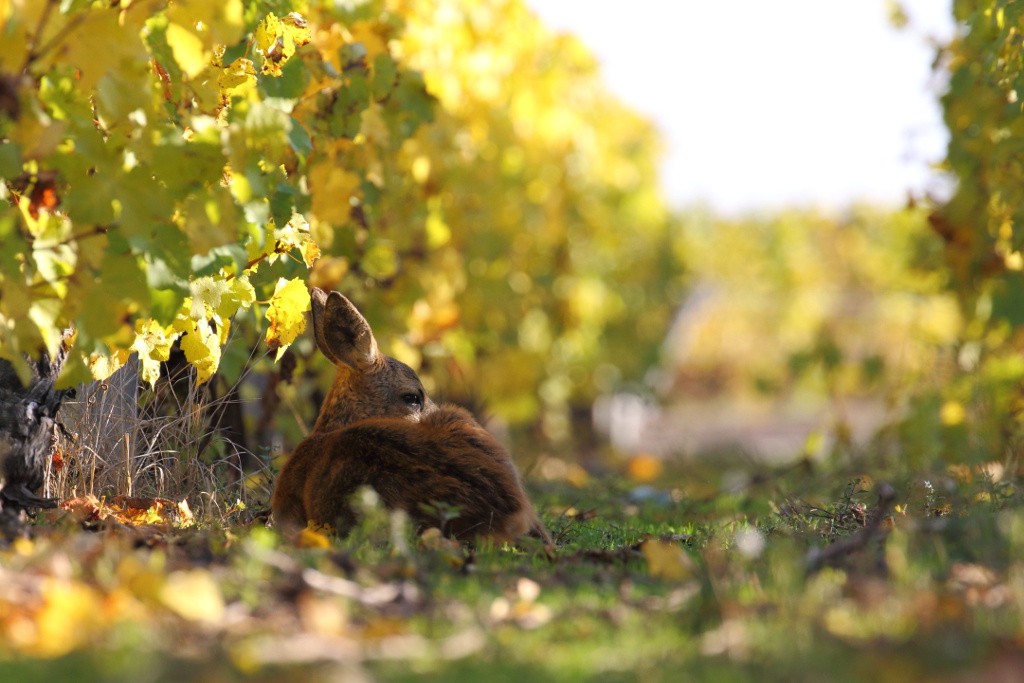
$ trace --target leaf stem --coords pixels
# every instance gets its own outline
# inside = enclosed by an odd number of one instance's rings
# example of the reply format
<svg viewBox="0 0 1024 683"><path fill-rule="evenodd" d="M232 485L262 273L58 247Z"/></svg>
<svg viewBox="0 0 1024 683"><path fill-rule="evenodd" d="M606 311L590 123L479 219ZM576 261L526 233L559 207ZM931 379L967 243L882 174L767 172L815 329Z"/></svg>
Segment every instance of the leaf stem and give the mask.
<svg viewBox="0 0 1024 683"><path fill-rule="evenodd" d="M26 71L31 64L58 45L85 20L87 13L81 13L71 18L53 37L40 47L33 45L26 58L22 71ZM47 4L37 32L33 39L33 44L39 40L44 24L50 13L51 8L57 4L57 0L50 0Z"/></svg>
<svg viewBox="0 0 1024 683"><path fill-rule="evenodd" d="M49 19L53 7L57 4L58 0L49 0L42 10L39 22L34 33L26 55L26 58L20 72L24 73L33 61L38 58L37 48L43 32Z"/></svg>
<svg viewBox="0 0 1024 683"><path fill-rule="evenodd" d="M263 260L267 257L267 253L260 256L250 260L247 263L243 270L247 270L251 268L255 265ZM224 280L228 281L234 278L236 274L231 273Z"/></svg>

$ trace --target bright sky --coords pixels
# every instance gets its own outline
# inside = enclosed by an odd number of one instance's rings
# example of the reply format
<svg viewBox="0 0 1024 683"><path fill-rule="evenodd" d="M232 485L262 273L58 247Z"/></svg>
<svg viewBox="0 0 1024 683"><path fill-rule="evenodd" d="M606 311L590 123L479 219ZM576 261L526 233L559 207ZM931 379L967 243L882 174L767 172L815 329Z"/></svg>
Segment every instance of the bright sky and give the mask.
<svg viewBox="0 0 1024 683"><path fill-rule="evenodd" d="M667 197L676 207L701 202L727 214L788 205L817 205L838 208L860 199L897 204L906 201L907 192L941 188L928 166L943 157L946 138L936 97L939 88L929 69L935 53L926 37L952 34L951 0L902 0L911 21L910 30L898 31L889 24L886 0L633 0L627 3L604 0L526 0L551 27L576 34L596 53L611 90L656 122L667 143L662 180Z"/></svg>

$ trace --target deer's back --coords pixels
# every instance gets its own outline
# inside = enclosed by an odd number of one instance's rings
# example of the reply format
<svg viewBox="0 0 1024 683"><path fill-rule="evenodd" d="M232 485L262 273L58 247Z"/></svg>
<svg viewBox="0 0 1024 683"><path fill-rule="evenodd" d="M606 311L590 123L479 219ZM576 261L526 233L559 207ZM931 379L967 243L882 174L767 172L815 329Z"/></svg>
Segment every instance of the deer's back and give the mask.
<svg viewBox="0 0 1024 683"><path fill-rule="evenodd" d="M304 525L306 519L344 529L356 521L347 500L362 485L372 486L389 509L404 509L420 527L439 526L455 537L480 534L513 539L529 527L533 514L513 464L505 449L465 410L445 404L414 422L404 418L384 417L364 419L337 430L313 433L299 445L283 472L274 499L275 515ZM442 516L444 506L458 508L456 518L448 521Z"/></svg>

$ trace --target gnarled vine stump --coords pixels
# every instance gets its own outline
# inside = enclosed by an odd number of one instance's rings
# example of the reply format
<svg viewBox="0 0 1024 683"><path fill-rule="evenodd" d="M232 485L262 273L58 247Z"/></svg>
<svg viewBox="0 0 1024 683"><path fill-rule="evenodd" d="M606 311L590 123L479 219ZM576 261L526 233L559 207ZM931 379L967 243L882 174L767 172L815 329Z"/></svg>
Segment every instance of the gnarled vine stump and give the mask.
<svg viewBox="0 0 1024 683"><path fill-rule="evenodd" d="M54 507L57 501L37 495L44 482L47 459L51 454L56 414L69 391L56 389L54 385L66 358L66 349L62 348L53 359L44 353L38 360L28 362L32 370L32 378L27 387L22 383L10 361L0 359L0 485L0 537L10 538L24 532L25 512L32 509Z"/></svg>

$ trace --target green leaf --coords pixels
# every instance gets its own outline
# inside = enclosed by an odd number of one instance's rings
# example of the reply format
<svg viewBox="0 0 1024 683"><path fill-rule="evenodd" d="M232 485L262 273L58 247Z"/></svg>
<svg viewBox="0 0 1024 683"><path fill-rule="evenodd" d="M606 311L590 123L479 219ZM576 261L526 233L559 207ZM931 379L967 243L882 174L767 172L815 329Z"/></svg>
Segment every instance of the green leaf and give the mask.
<svg viewBox="0 0 1024 683"><path fill-rule="evenodd" d="M385 99L393 90L398 82L398 67L393 58L387 54L378 54L374 60L373 65L373 70L372 89L374 98L379 101Z"/></svg>
<svg viewBox="0 0 1024 683"><path fill-rule="evenodd" d="M369 106L369 86L365 74L355 74L349 78L346 84L338 90L330 112L330 131L333 136L348 139L355 138L361 128L362 112Z"/></svg>
<svg viewBox="0 0 1024 683"><path fill-rule="evenodd" d="M399 265L398 257L391 242L379 241L368 249L361 262L364 271L371 277L378 280L385 280L391 277L397 272Z"/></svg>
<svg viewBox="0 0 1024 683"><path fill-rule="evenodd" d="M16 177L21 174L22 169L21 146L15 143L9 142L0 142L0 179L11 179Z"/></svg>
<svg viewBox="0 0 1024 683"><path fill-rule="evenodd" d="M155 289L150 291L151 302L150 311L151 317L162 325L170 325L180 313L187 296L187 287L179 288Z"/></svg>
<svg viewBox="0 0 1024 683"><path fill-rule="evenodd" d="M188 242L170 222L175 208L173 198L181 190L170 190L158 180L153 168L147 165L134 168L126 174L121 176L117 184L116 195L121 207L119 219L120 230L127 235L137 249L144 253L153 252L172 265L172 271L181 274L185 274L179 266L182 262L180 257L181 249L188 250ZM173 252L176 256L165 258L165 252ZM180 180L175 178L175 184Z"/></svg>
<svg viewBox="0 0 1024 683"><path fill-rule="evenodd" d="M91 382L92 378L90 370L83 357L82 352L75 348L68 355L55 384L55 388L60 389L67 389Z"/></svg>
<svg viewBox="0 0 1024 683"><path fill-rule="evenodd" d="M221 147L215 141L204 136L202 139L196 138L193 142L173 141L155 147L152 152L152 166L144 171L155 176L164 187L163 192L171 197L181 199L187 197L190 193L219 182L222 175L225 161ZM145 200L149 197L142 196L138 200Z"/></svg>
<svg viewBox="0 0 1024 683"><path fill-rule="evenodd" d="M298 100L304 94L310 79L310 72L302 61L294 59L288 61L282 68L282 74L279 78L262 79L260 84L268 98L292 101Z"/></svg>
<svg viewBox="0 0 1024 683"><path fill-rule="evenodd" d="M147 275L149 286L155 288L179 287L185 286L192 271L189 245L186 237L177 229L171 226L151 228L145 232L129 235L128 241L135 252L144 254L148 264Z"/></svg>
<svg viewBox="0 0 1024 683"><path fill-rule="evenodd" d="M307 157L313 150L313 144L308 132L302 124L298 120L293 118L291 127L288 132L288 139L293 149L299 154Z"/></svg>
<svg viewBox="0 0 1024 683"><path fill-rule="evenodd" d="M83 296L86 303L82 310L81 321L82 329L95 339L103 339L118 334L118 341L126 346L131 342L122 336L127 332L127 324L133 312L147 312L150 304L149 291L145 275L137 257L132 254L126 241L112 233L109 251L98 277L87 287Z"/></svg>
<svg viewBox="0 0 1024 683"><path fill-rule="evenodd" d="M114 195L113 191L116 187L109 178L101 177L97 174L81 176L72 182L64 198L64 207L71 219L77 223L89 225L104 225L112 223L115 217L114 208Z"/></svg>
<svg viewBox="0 0 1024 683"><path fill-rule="evenodd" d="M290 186L283 184L279 186L278 191L273 193L270 198L270 220L275 223L286 223L292 214L296 211L295 202L296 193Z"/></svg>
<svg viewBox="0 0 1024 683"><path fill-rule="evenodd" d="M395 100L398 112L397 123L397 131L402 139L411 137L419 126L434 121L434 113L435 101L426 88L422 75L416 72L404 71L401 75L397 86L392 97Z"/></svg>

